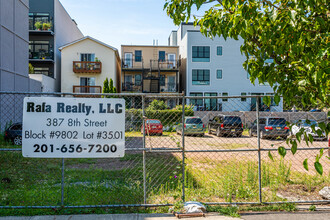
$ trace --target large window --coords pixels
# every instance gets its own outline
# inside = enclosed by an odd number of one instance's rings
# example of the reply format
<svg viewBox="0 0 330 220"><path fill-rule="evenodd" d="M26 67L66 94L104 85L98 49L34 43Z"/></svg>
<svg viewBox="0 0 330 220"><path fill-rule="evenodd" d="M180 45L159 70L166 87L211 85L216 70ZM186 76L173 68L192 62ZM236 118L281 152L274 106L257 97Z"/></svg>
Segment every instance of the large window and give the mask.
<svg viewBox="0 0 330 220"><path fill-rule="evenodd" d="M190 105L191 104L196 107L196 110L201 110L199 109L203 107L203 99L191 99L190 101ZM190 96L194 96L198 97L198 96L202 97L203 95L203 93L190 93Z"/></svg>
<svg viewBox="0 0 330 220"><path fill-rule="evenodd" d="M195 62L210 62L210 47L208 46L193 46L192 49L192 61Z"/></svg>
<svg viewBox="0 0 330 220"><path fill-rule="evenodd" d="M85 61L94 62L95 60L95 54L89 53L85 53L81 54L81 61Z"/></svg>
<svg viewBox="0 0 330 220"><path fill-rule="evenodd" d="M49 41L29 41L29 59L52 59L53 57L53 53L52 46Z"/></svg>
<svg viewBox="0 0 330 220"><path fill-rule="evenodd" d="M34 74L42 74L53 78L54 76L52 72L51 72L49 67L34 67Z"/></svg>
<svg viewBox="0 0 330 220"><path fill-rule="evenodd" d="M208 111L216 111L217 109L217 98L211 98L213 99L209 98L211 99L205 99L205 110ZM204 93L205 96L217 96L217 93Z"/></svg>
<svg viewBox="0 0 330 220"><path fill-rule="evenodd" d="M140 50L135 50L135 62L141 62L142 60L142 51Z"/></svg>
<svg viewBox="0 0 330 220"><path fill-rule="evenodd" d="M210 70L197 69L193 69L192 72L192 84L195 85L209 85L210 83Z"/></svg>
<svg viewBox="0 0 330 220"><path fill-rule="evenodd" d="M223 70L219 69L217 71L217 79L222 79L222 71Z"/></svg>
<svg viewBox="0 0 330 220"><path fill-rule="evenodd" d="M159 61L165 61L166 57L165 59L165 51L159 51Z"/></svg>
<svg viewBox="0 0 330 220"><path fill-rule="evenodd" d="M35 27L35 23L37 22L46 23L50 22L50 17L49 13L29 13L29 30L33 30L37 29Z"/></svg>

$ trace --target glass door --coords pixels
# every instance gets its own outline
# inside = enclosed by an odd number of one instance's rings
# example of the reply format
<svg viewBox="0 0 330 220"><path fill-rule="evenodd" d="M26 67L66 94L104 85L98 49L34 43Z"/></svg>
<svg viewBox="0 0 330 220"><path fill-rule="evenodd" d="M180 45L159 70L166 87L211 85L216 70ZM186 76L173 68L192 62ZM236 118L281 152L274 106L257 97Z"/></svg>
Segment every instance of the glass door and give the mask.
<svg viewBox="0 0 330 220"><path fill-rule="evenodd" d="M126 68L132 68L133 60L132 61L133 55L132 53L125 53L124 56L124 64Z"/></svg>
<svg viewBox="0 0 330 220"><path fill-rule="evenodd" d="M168 68L174 68L176 65L175 58L175 54L168 54L168 66L169 64Z"/></svg>
<svg viewBox="0 0 330 220"><path fill-rule="evenodd" d="M175 76L168 76L168 91L171 92L176 92L176 91Z"/></svg>
<svg viewBox="0 0 330 220"><path fill-rule="evenodd" d="M205 99L205 110L208 111L216 111L217 109L217 99L215 98L211 99ZM205 96L217 96L217 93L205 93Z"/></svg>

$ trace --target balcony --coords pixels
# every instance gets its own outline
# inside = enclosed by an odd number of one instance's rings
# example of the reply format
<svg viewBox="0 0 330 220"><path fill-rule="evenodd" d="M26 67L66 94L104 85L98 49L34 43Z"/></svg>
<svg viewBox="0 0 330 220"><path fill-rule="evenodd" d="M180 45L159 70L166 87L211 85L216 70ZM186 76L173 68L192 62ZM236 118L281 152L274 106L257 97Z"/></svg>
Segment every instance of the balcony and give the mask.
<svg viewBox="0 0 330 220"><path fill-rule="evenodd" d="M179 66L179 60L150 60L150 67L152 70L156 70L173 71L177 71Z"/></svg>
<svg viewBox="0 0 330 220"><path fill-rule="evenodd" d="M54 62L54 56L53 58L54 54L51 52L44 51L34 52L30 51L29 54L29 61L34 62L38 61L43 62Z"/></svg>
<svg viewBox="0 0 330 220"><path fill-rule="evenodd" d="M136 63L134 59L122 59L122 68L125 69L144 69L144 62L142 58L141 61L137 62Z"/></svg>
<svg viewBox="0 0 330 220"><path fill-rule="evenodd" d="M100 62L82 61L73 61L73 72L76 73L101 73L102 69L102 63Z"/></svg>
<svg viewBox="0 0 330 220"><path fill-rule="evenodd" d="M136 85L133 83L129 82L126 82L122 83L122 91L129 92L142 92L142 86L140 85Z"/></svg>
<svg viewBox="0 0 330 220"><path fill-rule="evenodd" d="M73 93L86 93L86 95L75 95L75 97L100 97L100 95L93 95L94 92L94 94L97 93L102 93L102 87L100 86L73 86Z"/></svg>

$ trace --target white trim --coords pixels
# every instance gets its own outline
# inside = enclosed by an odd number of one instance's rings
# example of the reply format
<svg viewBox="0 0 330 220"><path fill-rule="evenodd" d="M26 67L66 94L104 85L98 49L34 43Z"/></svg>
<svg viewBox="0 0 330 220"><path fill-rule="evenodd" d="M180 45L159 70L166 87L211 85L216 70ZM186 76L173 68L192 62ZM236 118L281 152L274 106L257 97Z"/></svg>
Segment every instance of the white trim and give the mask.
<svg viewBox="0 0 330 220"><path fill-rule="evenodd" d="M115 48L98 40L89 36L86 36L77 40L67 44L60 47L59 48L60 51L67 47L71 46L72 45L80 42L84 40L88 39L100 44L113 50L118 52L119 51Z"/></svg>

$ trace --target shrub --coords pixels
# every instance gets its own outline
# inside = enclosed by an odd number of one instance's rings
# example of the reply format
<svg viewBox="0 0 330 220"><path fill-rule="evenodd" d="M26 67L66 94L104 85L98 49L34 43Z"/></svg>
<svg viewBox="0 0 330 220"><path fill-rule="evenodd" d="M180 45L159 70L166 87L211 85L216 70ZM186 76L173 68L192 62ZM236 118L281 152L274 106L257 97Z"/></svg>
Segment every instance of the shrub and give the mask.
<svg viewBox="0 0 330 220"><path fill-rule="evenodd" d="M164 101L156 100L156 99L152 101L149 105L146 110L164 110L168 108Z"/></svg>

